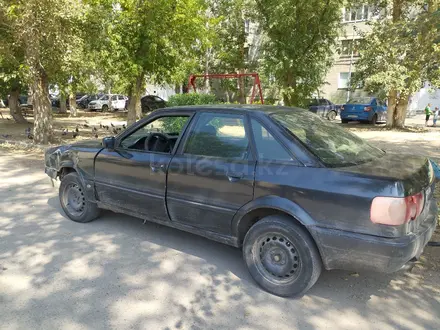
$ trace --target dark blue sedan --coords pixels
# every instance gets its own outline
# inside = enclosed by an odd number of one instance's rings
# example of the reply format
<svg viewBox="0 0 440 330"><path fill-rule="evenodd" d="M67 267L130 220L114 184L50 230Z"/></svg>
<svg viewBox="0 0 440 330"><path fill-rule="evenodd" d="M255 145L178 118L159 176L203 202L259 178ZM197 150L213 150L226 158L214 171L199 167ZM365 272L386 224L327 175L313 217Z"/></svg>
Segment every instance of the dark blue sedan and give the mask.
<svg viewBox="0 0 440 330"><path fill-rule="evenodd" d="M434 196L434 173L430 161L423 157L388 154L342 128L301 109L264 106L213 105L167 108L157 110L113 137L56 147L47 150L45 157L46 173L52 178L61 180L59 194L61 207L71 220L83 223L91 221L98 217L101 209L108 209L193 233L242 249L243 257L251 275L265 290L280 296L302 295L317 281L322 269L372 270L390 272L400 269L406 262L419 257L434 231L437 221L437 206Z"/></svg>
<svg viewBox="0 0 440 330"><path fill-rule="evenodd" d="M342 123L347 123L350 121L356 121L367 122L371 124L375 124L378 122L382 122L386 121L387 112L387 108L385 103L374 97L356 97L351 99L350 99L348 103L342 106L340 115Z"/></svg>

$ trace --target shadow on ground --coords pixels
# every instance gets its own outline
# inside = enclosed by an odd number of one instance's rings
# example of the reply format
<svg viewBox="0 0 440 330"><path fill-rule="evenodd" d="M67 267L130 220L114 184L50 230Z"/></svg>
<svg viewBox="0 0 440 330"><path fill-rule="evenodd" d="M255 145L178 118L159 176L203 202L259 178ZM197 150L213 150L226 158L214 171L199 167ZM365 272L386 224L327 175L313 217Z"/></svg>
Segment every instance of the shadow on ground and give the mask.
<svg viewBox="0 0 440 330"><path fill-rule="evenodd" d="M0 151L0 321L3 328L124 329L320 329L324 328L345 329L357 328L394 329L437 329L440 319L440 305L439 274L434 272L384 274L368 273L357 274L341 271L324 272L318 282L303 298L295 300L275 297L258 288L247 273L239 250L170 228L149 223L143 225L141 220L104 211L101 218L89 224L78 224L66 219L58 203L57 193L43 173L41 161L5 154Z"/></svg>

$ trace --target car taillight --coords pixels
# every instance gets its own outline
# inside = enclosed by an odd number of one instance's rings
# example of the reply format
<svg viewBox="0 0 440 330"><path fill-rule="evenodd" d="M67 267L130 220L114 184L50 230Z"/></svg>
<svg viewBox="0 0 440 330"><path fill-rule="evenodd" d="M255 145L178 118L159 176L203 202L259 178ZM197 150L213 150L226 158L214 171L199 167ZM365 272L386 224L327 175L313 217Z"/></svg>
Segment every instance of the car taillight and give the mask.
<svg viewBox="0 0 440 330"><path fill-rule="evenodd" d="M415 220L422 212L424 205L424 196L422 192L414 195L402 198L388 197L377 197L373 199L370 211L370 218L373 223L395 226L404 224L412 220Z"/></svg>
<svg viewBox="0 0 440 330"><path fill-rule="evenodd" d="M368 107L364 107L364 111L367 112L371 111L372 109L372 107L366 106Z"/></svg>

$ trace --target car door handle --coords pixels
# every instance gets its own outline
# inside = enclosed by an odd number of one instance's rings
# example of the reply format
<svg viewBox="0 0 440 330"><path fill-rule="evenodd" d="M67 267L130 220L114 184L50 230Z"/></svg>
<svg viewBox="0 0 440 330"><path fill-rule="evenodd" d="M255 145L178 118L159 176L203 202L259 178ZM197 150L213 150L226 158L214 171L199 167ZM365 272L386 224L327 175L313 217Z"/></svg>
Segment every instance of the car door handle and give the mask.
<svg viewBox="0 0 440 330"><path fill-rule="evenodd" d="M157 173L155 172L163 171L165 169L165 165L163 164L158 164L156 165L150 165L151 171Z"/></svg>
<svg viewBox="0 0 440 330"><path fill-rule="evenodd" d="M242 173L235 173L229 172L225 175L227 175L229 181L232 182L236 182L243 178L244 176L244 174Z"/></svg>

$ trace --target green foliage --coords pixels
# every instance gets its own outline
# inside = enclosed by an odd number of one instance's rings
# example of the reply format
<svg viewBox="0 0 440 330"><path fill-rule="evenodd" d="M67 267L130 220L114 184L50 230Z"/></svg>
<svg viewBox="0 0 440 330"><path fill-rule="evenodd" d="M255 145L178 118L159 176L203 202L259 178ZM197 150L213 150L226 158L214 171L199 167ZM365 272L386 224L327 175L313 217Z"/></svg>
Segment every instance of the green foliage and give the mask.
<svg viewBox="0 0 440 330"><path fill-rule="evenodd" d="M372 31L368 34L360 45L360 59L356 64L357 79L353 79L353 85L363 80L366 89L375 92L382 90L387 93L394 89L408 96L418 90L424 81L438 79L438 64L440 60L440 52L439 45L435 43L433 39L434 35L425 34L424 29L428 23L425 15L420 15L417 19L409 21L404 20L398 23L394 23L389 20L381 21L374 24ZM428 19L435 19L433 15Z"/></svg>
<svg viewBox="0 0 440 330"><path fill-rule="evenodd" d="M266 36L263 48L263 55L262 64L266 77L271 77L279 88L286 105L299 105L323 84L327 71L333 63L333 49L336 44L340 28L341 14L341 9L344 4L343 0L313 0L307 1L281 0L277 1L267 0L256 0L259 21Z"/></svg>
<svg viewBox="0 0 440 330"><path fill-rule="evenodd" d="M216 100L216 96L211 94L188 93L184 94L177 94L170 97L168 102L168 106L174 106L195 105L199 105L214 104L218 103Z"/></svg>

